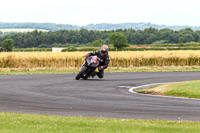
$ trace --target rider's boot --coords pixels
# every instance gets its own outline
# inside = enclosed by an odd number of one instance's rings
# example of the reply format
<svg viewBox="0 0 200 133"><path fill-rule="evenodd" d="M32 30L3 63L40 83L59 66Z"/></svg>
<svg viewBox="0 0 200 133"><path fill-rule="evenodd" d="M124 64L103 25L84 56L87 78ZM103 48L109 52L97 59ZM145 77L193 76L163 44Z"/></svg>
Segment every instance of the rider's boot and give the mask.
<svg viewBox="0 0 200 133"><path fill-rule="evenodd" d="M91 74L91 75L93 79L96 75L96 71L95 71Z"/></svg>

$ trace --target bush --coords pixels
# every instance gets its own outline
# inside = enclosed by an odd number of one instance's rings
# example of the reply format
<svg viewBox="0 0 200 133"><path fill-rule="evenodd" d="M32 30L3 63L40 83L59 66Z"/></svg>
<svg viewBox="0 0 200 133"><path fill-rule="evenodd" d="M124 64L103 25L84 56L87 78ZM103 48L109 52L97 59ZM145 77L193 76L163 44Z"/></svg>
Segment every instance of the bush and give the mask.
<svg viewBox="0 0 200 133"><path fill-rule="evenodd" d="M62 49L61 52L66 52L67 51L66 48L64 49Z"/></svg>
<svg viewBox="0 0 200 133"><path fill-rule="evenodd" d="M52 51L52 48L14 48L13 51L16 52L30 52L43 51Z"/></svg>
<svg viewBox="0 0 200 133"><path fill-rule="evenodd" d="M14 42L15 43L13 39L7 39L3 41L2 44L3 49L5 49L5 51L9 52L13 50L14 46Z"/></svg>
<svg viewBox="0 0 200 133"><path fill-rule="evenodd" d="M66 51L77 51L77 50L74 46L70 46L66 48Z"/></svg>
<svg viewBox="0 0 200 133"><path fill-rule="evenodd" d="M156 41L151 44L164 44L168 41L166 40L159 40L161 41Z"/></svg>
<svg viewBox="0 0 200 133"><path fill-rule="evenodd" d="M95 47L91 47L89 48L81 48L77 50L79 51L95 51L100 49Z"/></svg>

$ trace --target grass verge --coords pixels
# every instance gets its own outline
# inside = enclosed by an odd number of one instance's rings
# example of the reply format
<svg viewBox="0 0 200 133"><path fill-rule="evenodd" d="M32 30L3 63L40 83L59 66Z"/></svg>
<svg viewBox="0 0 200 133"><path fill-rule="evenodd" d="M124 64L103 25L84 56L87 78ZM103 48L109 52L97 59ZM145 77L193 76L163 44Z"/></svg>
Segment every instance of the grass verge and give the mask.
<svg viewBox="0 0 200 133"><path fill-rule="evenodd" d="M84 133L102 133L106 132L113 133L119 132L118 133L166 133L172 132L179 133L198 133L200 129L200 122L178 121L155 120L138 120L116 119L94 118L72 117L51 116L43 115L24 114L4 113L0 113L0 129L1 133L57 133L62 133L66 132L75 133L79 132Z"/></svg>
<svg viewBox="0 0 200 133"><path fill-rule="evenodd" d="M0 75L8 75L23 74L52 74L67 73L76 73L79 71L77 70L36 70L32 71L26 70L12 70L10 71L0 71Z"/></svg>
<svg viewBox="0 0 200 133"><path fill-rule="evenodd" d="M151 94L164 95L169 96L173 96L189 98L196 98L200 99L200 80L197 80L193 81L189 81L174 83L167 84L159 86L154 88L139 90L137 90L137 92L142 93Z"/></svg>
<svg viewBox="0 0 200 133"><path fill-rule="evenodd" d="M200 67L198 66L176 66L160 67L154 66L144 67L144 66L142 67L124 68L113 68L107 67L109 68L105 70L106 73L123 72L174 72L191 71L200 71ZM0 75L17 74L47 74L64 73L78 73L79 68L0 68Z"/></svg>

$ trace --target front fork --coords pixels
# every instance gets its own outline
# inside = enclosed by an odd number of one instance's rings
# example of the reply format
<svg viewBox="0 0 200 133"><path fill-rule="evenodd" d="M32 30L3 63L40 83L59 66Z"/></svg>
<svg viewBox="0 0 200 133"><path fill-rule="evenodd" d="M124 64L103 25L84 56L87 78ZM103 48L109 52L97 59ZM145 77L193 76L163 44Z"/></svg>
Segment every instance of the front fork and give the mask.
<svg viewBox="0 0 200 133"><path fill-rule="evenodd" d="M88 69L87 72L84 73L87 74L83 76L86 76L87 78L91 75L93 79L95 75L96 74L94 74L96 69L96 67L93 71L93 69ZM84 62L81 66L81 67L79 71L80 72L84 66L86 67L85 63L86 65L86 62Z"/></svg>
<svg viewBox="0 0 200 133"><path fill-rule="evenodd" d="M83 66L85 66L85 62L81 65L81 69L80 67L79 72L82 70Z"/></svg>

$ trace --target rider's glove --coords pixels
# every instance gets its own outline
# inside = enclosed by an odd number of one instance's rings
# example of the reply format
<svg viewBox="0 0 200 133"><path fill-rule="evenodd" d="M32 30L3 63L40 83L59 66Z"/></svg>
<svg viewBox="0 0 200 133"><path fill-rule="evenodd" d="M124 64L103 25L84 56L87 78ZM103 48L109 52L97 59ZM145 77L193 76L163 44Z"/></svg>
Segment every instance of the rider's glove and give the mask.
<svg viewBox="0 0 200 133"><path fill-rule="evenodd" d="M99 66L98 69L101 70L103 69L103 66Z"/></svg>

